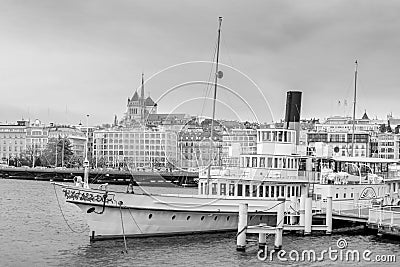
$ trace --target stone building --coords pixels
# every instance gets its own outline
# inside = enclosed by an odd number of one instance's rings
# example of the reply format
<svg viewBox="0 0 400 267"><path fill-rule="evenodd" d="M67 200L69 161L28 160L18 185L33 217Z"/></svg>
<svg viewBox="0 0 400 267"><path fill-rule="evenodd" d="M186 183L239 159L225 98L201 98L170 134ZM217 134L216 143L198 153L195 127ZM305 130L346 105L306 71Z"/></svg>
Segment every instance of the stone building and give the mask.
<svg viewBox="0 0 400 267"><path fill-rule="evenodd" d="M138 124L145 125L146 120L149 114L157 114L157 105L150 96L145 99L144 76L142 73L142 78L141 85L140 96L136 90L131 98L128 98L127 105L127 110L125 116L123 120L123 124L128 125L133 125Z"/></svg>

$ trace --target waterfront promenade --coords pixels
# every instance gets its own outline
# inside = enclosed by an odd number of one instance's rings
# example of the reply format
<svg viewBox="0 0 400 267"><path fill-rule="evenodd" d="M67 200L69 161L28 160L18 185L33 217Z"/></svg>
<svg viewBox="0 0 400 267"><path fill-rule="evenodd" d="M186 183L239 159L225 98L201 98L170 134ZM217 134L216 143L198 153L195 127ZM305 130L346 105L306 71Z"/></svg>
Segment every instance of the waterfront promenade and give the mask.
<svg viewBox="0 0 400 267"><path fill-rule="evenodd" d="M95 183L100 184L104 183L115 184L127 184L132 183L138 185L148 185L167 186L172 184L181 185L196 185L195 180L198 176L196 173L177 171L170 172L144 171L133 171L110 169L102 168L104 169L90 169L89 174L90 183ZM80 168L45 168L13 167L9 166L0 168L0 178L11 179L57 181L72 182L75 176L79 176L83 177L84 173L84 169Z"/></svg>

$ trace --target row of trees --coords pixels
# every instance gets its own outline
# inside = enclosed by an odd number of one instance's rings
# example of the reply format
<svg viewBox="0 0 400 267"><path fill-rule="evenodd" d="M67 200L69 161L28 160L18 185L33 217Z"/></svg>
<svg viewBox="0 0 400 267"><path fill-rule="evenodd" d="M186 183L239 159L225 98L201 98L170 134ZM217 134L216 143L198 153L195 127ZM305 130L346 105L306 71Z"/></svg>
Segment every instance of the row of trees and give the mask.
<svg viewBox="0 0 400 267"><path fill-rule="evenodd" d="M381 124L379 128L379 131L382 133L388 132L390 133L395 132L393 133L398 134L400 131L400 125L396 126L394 130L393 131L391 125L390 127L390 123L388 120L388 125L384 124Z"/></svg>
<svg viewBox="0 0 400 267"><path fill-rule="evenodd" d="M74 154L72 150L72 146L70 140L67 138L51 138L43 151L39 147L35 146L28 147L26 151L18 157L12 158L9 159L9 165L16 166L28 166L33 167L37 166L50 167L78 167L82 166L84 160L84 156L79 156Z"/></svg>

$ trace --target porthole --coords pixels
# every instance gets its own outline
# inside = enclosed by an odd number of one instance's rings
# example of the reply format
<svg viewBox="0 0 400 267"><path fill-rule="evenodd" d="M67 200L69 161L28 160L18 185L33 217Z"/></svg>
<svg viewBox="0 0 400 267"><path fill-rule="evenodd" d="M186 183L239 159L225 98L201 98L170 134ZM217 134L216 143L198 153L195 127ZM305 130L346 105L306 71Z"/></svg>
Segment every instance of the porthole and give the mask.
<svg viewBox="0 0 400 267"><path fill-rule="evenodd" d="M204 220L205 217L203 216L202 215L201 220Z"/></svg>
<svg viewBox="0 0 400 267"><path fill-rule="evenodd" d="M214 220L217 220L218 218L218 216L216 216L215 215Z"/></svg>
<svg viewBox="0 0 400 267"><path fill-rule="evenodd" d="M227 216L227 221L229 221L230 217L231 216Z"/></svg>
<svg viewBox="0 0 400 267"><path fill-rule="evenodd" d="M151 219L153 215L151 214L149 214L148 218Z"/></svg>
<svg viewBox="0 0 400 267"><path fill-rule="evenodd" d="M192 216L187 216L187 220L189 220L191 217Z"/></svg>
<svg viewBox="0 0 400 267"><path fill-rule="evenodd" d="M173 221L176 217L174 214L172 217L172 219Z"/></svg>

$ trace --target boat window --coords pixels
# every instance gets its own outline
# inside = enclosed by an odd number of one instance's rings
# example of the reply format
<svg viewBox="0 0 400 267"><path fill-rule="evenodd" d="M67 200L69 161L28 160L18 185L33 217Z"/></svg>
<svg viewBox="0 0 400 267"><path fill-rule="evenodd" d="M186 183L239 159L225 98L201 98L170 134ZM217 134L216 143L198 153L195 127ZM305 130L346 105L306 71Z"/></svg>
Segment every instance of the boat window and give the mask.
<svg viewBox="0 0 400 267"><path fill-rule="evenodd" d="M271 186L271 190L270 193L271 193L270 195L273 199L275 196L275 192L276 186Z"/></svg>
<svg viewBox="0 0 400 267"><path fill-rule="evenodd" d="M288 142L292 143L292 137L291 132L287 132L288 140Z"/></svg>
<svg viewBox="0 0 400 267"><path fill-rule="evenodd" d="M280 195L280 186L277 186L276 189L276 197L279 197Z"/></svg>
<svg viewBox="0 0 400 267"><path fill-rule="evenodd" d="M216 195L217 193L217 183L212 183L212 195Z"/></svg>
<svg viewBox="0 0 400 267"><path fill-rule="evenodd" d="M282 158L279 158L279 163L278 168L282 168Z"/></svg>
<svg viewBox="0 0 400 267"><path fill-rule="evenodd" d="M291 187L289 186L287 186L287 196L289 199L291 191Z"/></svg>
<svg viewBox="0 0 400 267"><path fill-rule="evenodd" d="M283 158L283 168L286 168L286 158Z"/></svg>
<svg viewBox="0 0 400 267"><path fill-rule="evenodd" d="M259 186L259 197L263 197L263 190L264 186L260 185L262 186Z"/></svg>
<svg viewBox="0 0 400 267"><path fill-rule="evenodd" d="M237 187L238 190L237 195L239 196L243 196L243 185L242 184L238 184Z"/></svg>
<svg viewBox="0 0 400 267"><path fill-rule="evenodd" d="M225 183L221 183L220 186L220 195L226 195L226 184Z"/></svg>
<svg viewBox="0 0 400 267"><path fill-rule="evenodd" d="M271 132L269 131L267 131L267 134L266 141L271 141Z"/></svg>
<svg viewBox="0 0 400 267"><path fill-rule="evenodd" d="M250 167L250 157L246 157L246 167Z"/></svg>
<svg viewBox="0 0 400 267"><path fill-rule="evenodd" d="M346 193L344 193L343 198L346 198Z"/></svg>
<svg viewBox="0 0 400 267"><path fill-rule="evenodd" d="M286 131L284 131L283 141L286 142L288 142L287 136L288 138L287 134L288 136L288 132Z"/></svg>
<svg viewBox="0 0 400 267"><path fill-rule="evenodd" d="M301 193L301 190L299 186L297 186L296 189L296 196L299 197L300 197Z"/></svg>
<svg viewBox="0 0 400 267"><path fill-rule="evenodd" d="M280 196L284 197L285 195L285 186L281 186L281 192Z"/></svg>
<svg viewBox="0 0 400 267"><path fill-rule="evenodd" d="M269 186L265 186L265 197L269 198L268 197L270 196L270 187Z"/></svg>
<svg viewBox="0 0 400 267"><path fill-rule="evenodd" d="M292 189L292 194L290 195L294 196L298 195L296 194L297 192L296 191L297 187L293 186Z"/></svg>
<svg viewBox="0 0 400 267"><path fill-rule="evenodd" d="M203 194L203 182L200 182L200 194Z"/></svg>
<svg viewBox="0 0 400 267"><path fill-rule="evenodd" d="M254 185L252 187L252 195L253 197L257 197L257 187L258 186Z"/></svg>
<svg viewBox="0 0 400 267"><path fill-rule="evenodd" d="M257 157L252 157L252 167L257 167Z"/></svg>
<svg viewBox="0 0 400 267"><path fill-rule="evenodd" d="M250 185L245 185L245 196L248 197L250 196Z"/></svg>
<svg viewBox="0 0 400 267"><path fill-rule="evenodd" d="M283 137L283 133L284 132L280 131L278 133L278 142L282 142Z"/></svg>
<svg viewBox="0 0 400 267"><path fill-rule="evenodd" d="M265 167L265 157L260 157L260 163L259 167Z"/></svg>
<svg viewBox="0 0 400 267"><path fill-rule="evenodd" d="M273 131L272 132L272 141L277 141L277 132Z"/></svg>
<svg viewBox="0 0 400 267"><path fill-rule="evenodd" d="M270 158L267 158L267 168L272 168L272 158L268 157Z"/></svg>
<svg viewBox="0 0 400 267"><path fill-rule="evenodd" d="M273 168L278 168L278 158L274 158L274 164Z"/></svg>
<svg viewBox="0 0 400 267"><path fill-rule="evenodd" d="M336 193L335 198L338 198L338 193Z"/></svg>
<svg viewBox="0 0 400 267"><path fill-rule="evenodd" d="M234 196L235 185L233 184L229 184L229 196Z"/></svg>

